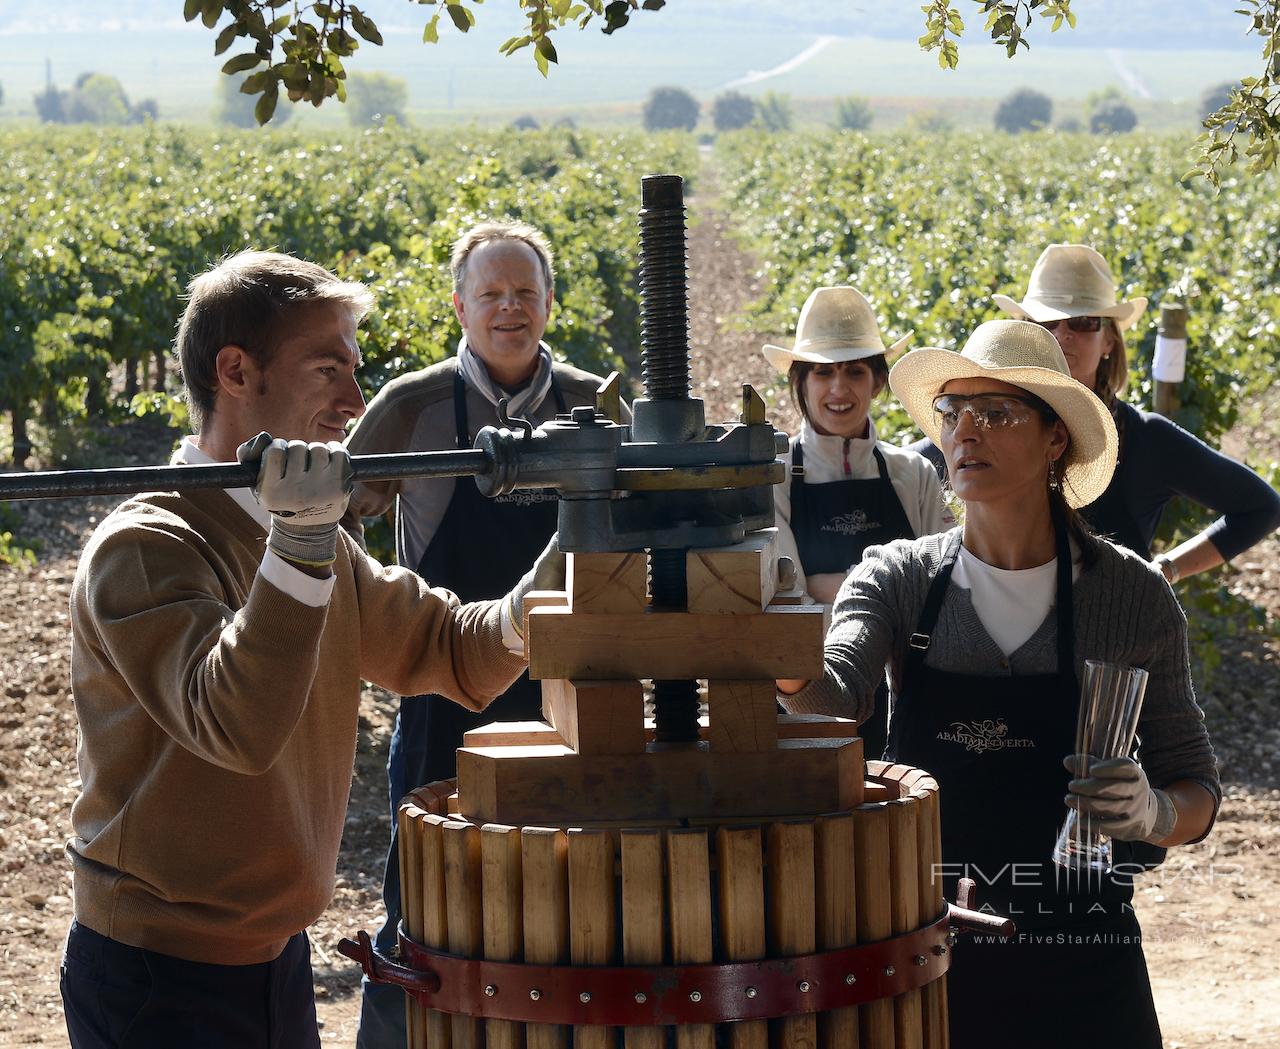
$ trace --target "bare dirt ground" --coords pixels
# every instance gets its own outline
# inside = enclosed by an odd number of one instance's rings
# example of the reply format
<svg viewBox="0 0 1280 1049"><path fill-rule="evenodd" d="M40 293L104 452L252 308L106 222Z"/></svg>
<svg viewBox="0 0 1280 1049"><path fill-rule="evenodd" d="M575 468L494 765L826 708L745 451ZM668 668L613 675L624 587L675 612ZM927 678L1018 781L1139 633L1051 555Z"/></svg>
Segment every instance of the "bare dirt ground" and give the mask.
<svg viewBox="0 0 1280 1049"><path fill-rule="evenodd" d="M1208 1049L1223 1046L1280 1047L1280 799L1275 766L1280 749L1280 719L1276 715L1280 643L1253 635L1225 642L1222 668L1201 694L1222 766L1226 797L1216 829L1202 845L1176 850L1162 870L1145 878L1137 894L1167 1049ZM68 591L82 543L111 500L23 504L18 534L44 543L35 568L0 568L0 1046L66 1046L57 982L58 955L71 916L69 867L62 850L69 833L69 810L79 786L75 762L76 726L69 689ZM336 950L340 937L378 925L379 885L388 824L383 771L394 708L393 697L370 690L363 695L360 742L334 901L311 929L323 1043L353 1046L359 1003L358 972ZM752 262L733 247L723 215L698 209L690 235L693 375L713 421L737 417L742 380L768 391L775 381L758 348L772 333L743 334L730 323L755 293ZM1231 585L1276 616L1280 616L1280 542L1273 538L1241 559L1229 576ZM1280 395L1274 395L1231 435L1228 449L1257 463L1280 456L1277 416ZM167 454L167 435L133 429L120 437L113 461L157 462ZM784 429L795 421L784 391L774 391L772 419Z"/></svg>

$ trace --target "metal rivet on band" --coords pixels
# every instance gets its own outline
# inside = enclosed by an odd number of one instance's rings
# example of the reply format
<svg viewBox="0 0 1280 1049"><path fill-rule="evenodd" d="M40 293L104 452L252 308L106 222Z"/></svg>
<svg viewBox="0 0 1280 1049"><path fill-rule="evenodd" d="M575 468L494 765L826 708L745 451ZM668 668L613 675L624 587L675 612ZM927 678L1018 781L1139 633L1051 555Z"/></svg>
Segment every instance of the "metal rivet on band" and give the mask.
<svg viewBox="0 0 1280 1049"><path fill-rule="evenodd" d="M647 1000L647 995L643 992L635 992L634 999L637 1004L644 1004Z"/></svg>
<svg viewBox="0 0 1280 1049"><path fill-rule="evenodd" d="M592 995L588 992L584 991L579 994L579 999L581 1003L586 1004L590 1002Z"/></svg>
<svg viewBox="0 0 1280 1049"><path fill-rule="evenodd" d="M487 997L494 997L497 993L497 989L496 985L490 984L485 986L484 993Z"/></svg>
<svg viewBox="0 0 1280 1049"><path fill-rule="evenodd" d="M529 996L532 1001L538 1001L542 998L542 993L538 988L530 989Z"/></svg>
<svg viewBox="0 0 1280 1049"><path fill-rule="evenodd" d="M758 993L756 987L747 987L745 990L745 994L747 998L752 999L756 998Z"/></svg>
<svg viewBox="0 0 1280 1049"><path fill-rule="evenodd" d="M924 966L927 964L927 960L926 956L921 954L913 957L913 963L917 966Z"/></svg>
<svg viewBox="0 0 1280 1049"><path fill-rule="evenodd" d="M696 990L690 992L689 997L690 1001L696 1003L700 1002L702 998L701 992Z"/></svg>
<svg viewBox="0 0 1280 1049"><path fill-rule="evenodd" d="M885 967L884 972L885 976L894 976L896 971L894 966L890 965Z"/></svg>
<svg viewBox="0 0 1280 1049"><path fill-rule="evenodd" d="M851 973L845 975L845 983L848 985L853 985L856 981L856 976Z"/></svg>
<svg viewBox="0 0 1280 1049"><path fill-rule="evenodd" d="M933 949L934 953L938 956L945 956L947 953L947 948L942 945L935 945Z"/></svg>
<svg viewBox="0 0 1280 1049"><path fill-rule="evenodd" d="M810 981L805 980L799 981L798 988L802 994L810 991L811 987Z"/></svg>

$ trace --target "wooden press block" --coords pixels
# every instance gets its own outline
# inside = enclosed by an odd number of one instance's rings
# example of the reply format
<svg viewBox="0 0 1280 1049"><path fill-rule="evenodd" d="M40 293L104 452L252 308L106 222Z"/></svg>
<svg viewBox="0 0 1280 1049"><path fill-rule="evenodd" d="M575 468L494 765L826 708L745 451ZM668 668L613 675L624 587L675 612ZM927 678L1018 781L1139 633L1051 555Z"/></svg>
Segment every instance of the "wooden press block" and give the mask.
<svg viewBox="0 0 1280 1049"><path fill-rule="evenodd" d="M708 702L709 724L705 734L713 752L753 752L776 748L779 735L775 680L741 680L711 679L708 683Z"/></svg>
<svg viewBox="0 0 1280 1049"><path fill-rule="evenodd" d="M686 555L686 565L688 594L687 607L690 612L711 613L760 613L769 605L778 587L778 545L776 527L750 532L743 543L723 547L689 550Z"/></svg>
<svg viewBox="0 0 1280 1049"><path fill-rule="evenodd" d="M567 555L566 588L569 595L569 607L578 612L596 612L619 613L642 612L647 606L647 562L645 552L617 553L580 553L572 552Z"/></svg>
<svg viewBox="0 0 1280 1049"><path fill-rule="evenodd" d="M580 754L611 754L644 753L645 742L643 689L639 681L601 681L550 679L542 682L544 716L569 748Z"/></svg>
<svg viewBox="0 0 1280 1049"><path fill-rule="evenodd" d="M496 722L465 731L463 738L463 745L469 747L495 747L519 745L561 745L566 742L553 727L541 721L515 721L511 722Z"/></svg>
<svg viewBox="0 0 1280 1049"><path fill-rule="evenodd" d="M542 591L534 590L528 592L523 599L522 606L524 617L524 637L528 638L528 616L535 608L544 607L553 607L568 608L569 600L568 594L563 591Z"/></svg>
<svg viewBox="0 0 1280 1049"><path fill-rule="evenodd" d="M687 679L710 678L743 679L813 679L823 674L822 650L827 618L822 606L780 606L752 614L734 615L676 612L649 612L636 614L572 613L566 608L542 607L528 615L528 645L531 679Z"/></svg>
<svg viewBox="0 0 1280 1049"><path fill-rule="evenodd" d="M472 821L520 825L573 825L582 821L750 816L785 816L842 810L861 803L863 796L862 740L858 739L780 740L777 749L756 752L716 753L704 743L688 747L652 749L643 754L577 755L565 746L527 746L459 749L457 757L461 811Z"/></svg>

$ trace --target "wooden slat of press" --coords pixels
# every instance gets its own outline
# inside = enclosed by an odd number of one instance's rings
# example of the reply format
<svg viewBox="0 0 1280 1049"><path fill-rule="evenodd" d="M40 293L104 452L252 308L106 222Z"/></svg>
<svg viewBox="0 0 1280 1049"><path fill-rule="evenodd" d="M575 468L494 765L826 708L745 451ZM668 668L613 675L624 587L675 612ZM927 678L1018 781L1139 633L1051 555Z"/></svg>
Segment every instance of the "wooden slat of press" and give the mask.
<svg viewBox="0 0 1280 1049"><path fill-rule="evenodd" d="M576 965L608 965L615 963L617 955L615 859L614 836L608 831L570 830L568 845L570 940L571 960ZM574 1049L608 1049L615 1044L615 1028L597 1025L582 1025L574 1027Z"/></svg>
<svg viewBox="0 0 1280 1049"><path fill-rule="evenodd" d="M710 877L707 830L699 829L668 830L667 847L668 884L672 960L674 964L712 962L713 958ZM676 1029L676 1049L714 1049L714 1024L680 1025Z"/></svg>
<svg viewBox="0 0 1280 1049"><path fill-rule="evenodd" d="M716 853L718 869L720 941L726 961L750 961L766 958L766 944L764 876L761 832L759 826L721 827L716 834ZM728 1044L731 1049L768 1049L768 1023L764 1021L748 1021L728 1024Z"/></svg>
<svg viewBox="0 0 1280 1049"><path fill-rule="evenodd" d="M468 957L480 957L483 951L483 920L481 895L482 863L479 827L472 824L458 821L448 821L442 827L448 925L448 949L451 953ZM481 1023L476 1017L454 1013L450 1018L455 1049L478 1049L483 1043Z"/></svg>
<svg viewBox="0 0 1280 1049"><path fill-rule="evenodd" d="M935 918L942 912L943 900L940 807L940 794L935 782L933 788L927 796L921 813L922 833L928 840L928 852L931 857L929 878L922 898L925 902L923 913L927 919ZM947 975L937 979L924 987L923 1017L927 1049L945 1049L949 1044L949 1031L947 1007Z"/></svg>
<svg viewBox="0 0 1280 1049"><path fill-rule="evenodd" d="M851 946L857 943L857 903L855 869L857 858L855 843L854 816L850 813L819 818L815 823L815 862L817 878L817 949L825 951ZM818 1034L820 1049L859 1049L858 1007L854 1006L818 1014Z"/></svg>
<svg viewBox="0 0 1280 1049"><path fill-rule="evenodd" d="M526 827L521 832L523 895L522 901L525 961L537 964L564 964L569 960L567 838L562 830ZM525 1027L528 1049L564 1049L568 1044L568 1027L564 1025L530 1024Z"/></svg>
<svg viewBox="0 0 1280 1049"><path fill-rule="evenodd" d="M666 959L665 909L664 842L662 830L630 829L620 832L622 877L622 953L624 965L662 965ZM666 1028L653 1026L642 1027L624 1027L625 1049L666 1049Z"/></svg>
<svg viewBox="0 0 1280 1049"><path fill-rule="evenodd" d="M400 804L397 813L398 855L402 919L409 936L422 942L422 854L421 841L416 823L425 813L419 805L407 802ZM406 994L404 998L406 1014L406 1040L410 1049L420 1049L425 1043L425 1011L417 1001Z"/></svg>
<svg viewBox="0 0 1280 1049"><path fill-rule="evenodd" d="M481 828L481 839L484 955L486 959L502 961L519 961L523 959L523 910L520 833L518 828L489 824ZM491 1019L485 1022L486 1049L525 1049L524 1025L516 1022Z"/></svg>
<svg viewBox="0 0 1280 1049"><path fill-rule="evenodd" d="M446 816L430 814L416 821L419 832L422 862L422 944L442 950L448 950L448 916L442 827L449 821ZM449 1049L452 1041L451 1021L448 1015L436 1010L425 1010L424 1028L426 1049Z"/></svg>
<svg viewBox="0 0 1280 1049"><path fill-rule="evenodd" d="M816 903L814 826L811 821L790 821L770 824L767 829L768 873L767 928L770 957L780 957L812 953L816 943ZM771 1022L775 1044L782 1049L815 1049L817 1042L817 1016L811 1013L779 1019Z"/></svg>
<svg viewBox="0 0 1280 1049"><path fill-rule="evenodd" d="M917 829L919 808L919 798L907 797L888 804L890 815L891 917L893 935L914 931L920 923ZM920 990L912 990L893 998L897 1049L923 1049L922 998Z"/></svg>
<svg viewBox="0 0 1280 1049"><path fill-rule="evenodd" d="M855 843L858 859L855 875L858 905L856 920L859 942L877 941L889 937L892 931L891 872L889 829L889 811L885 805L863 805L854 810ZM859 1008L861 1049L895 1049L895 1031L892 1001L888 999L866 1003Z"/></svg>

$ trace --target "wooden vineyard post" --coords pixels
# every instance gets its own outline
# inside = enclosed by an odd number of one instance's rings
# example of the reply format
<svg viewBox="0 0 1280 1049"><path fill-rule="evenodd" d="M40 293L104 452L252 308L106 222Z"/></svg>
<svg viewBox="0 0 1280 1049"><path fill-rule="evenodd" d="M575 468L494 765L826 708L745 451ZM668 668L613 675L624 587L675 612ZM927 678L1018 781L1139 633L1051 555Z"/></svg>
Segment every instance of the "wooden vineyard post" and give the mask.
<svg viewBox="0 0 1280 1049"><path fill-rule="evenodd" d="M856 869L857 927L859 942L882 940L891 935L892 923L890 876L891 872L888 813L884 805L862 805L855 812L855 847L859 858ZM893 1006L890 1000L878 1000L859 1007L861 1049L896 1049Z"/></svg>
<svg viewBox="0 0 1280 1049"><path fill-rule="evenodd" d="M725 959L731 961L747 961L766 958L765 898L761 832L758 826L720 827L715 838L718 870L720 935ZM769 1049L768 1024L764 1021L745 1021L731 1024L728 1031L729 1049Z"/></svg>
<svg viewBox="0 0 1280 1049"><path fill-rule="evenodd" d="M521 836L518 828L486 824L481 830L481 850L483 869L484 956L488 959L503 961L519 961L523 956L523 911L521 861ZM486 1024L486 1049L523 1049L525 1043L523 1025L511 1021L489 1020Z"/></svg>
<svg viewBox="0 0 1280 1049"><path fill-rule="evenodd" d="M661 965L665 960L665 914L664 837L662 831L651 829L628 829L620 832L621 851L623 962L629 965ZM666 1049L666 1030L654 1026L629 1026L624 1029L625 1049Z"/></svg>
<svg viewBox="0 0 1280 1049"><path fill-rule="evenodd" d="M817 875L816 912L819 950L831 950L857 944L857 913L856 860L854 816L850 813L821 817L815 825L815 863ZM859 1049L858 1007L854 1006L820 1015L818 1029L820 1049Z"/></svg>
<svg viewBox="0 0 1280 1049"><path fill-rule="evenodd" d="M675 964L709 962L713 960L708 834L704 829L681 829L668 832L668 882L672 959ZM714 1026L707 1024L690 1024L676 1027L676 1049L714 1049Z"/></svg>
<svg viewBox="0 0 1280 1049"><path fill-rule="evenodd" d="M614 963L616 955L614 851L613 835L605 831L570 830L568 840L570 942L571 959L575 965L608 965ZM609 1049L614 1043L613 1028L590 1025L574 1028L574 1049Z"/></svg>
<svg viewBox="0 0 1280 1049"><path fill-rule="evenodd" d="M569 960L567 838L562 830L525 827L521 834L523 887L523 914L525 957L526 962L546 965L564 964ZM565 1049L568 1044L568 1030L564 1025L530 1024L527 1028L528 1049Z"/></svg>
<svg viewBox="0 0 1280 1049"><path fill-rule="evenodd" d="M816 910L815 887L814 831L812 822L795 822L770 823L768 830L768 929L771 954L778 956L805 954L814 952ZM778 1049L815 1049L817 1042L817 1019L812 1012L772 1021Z"/></svg>

